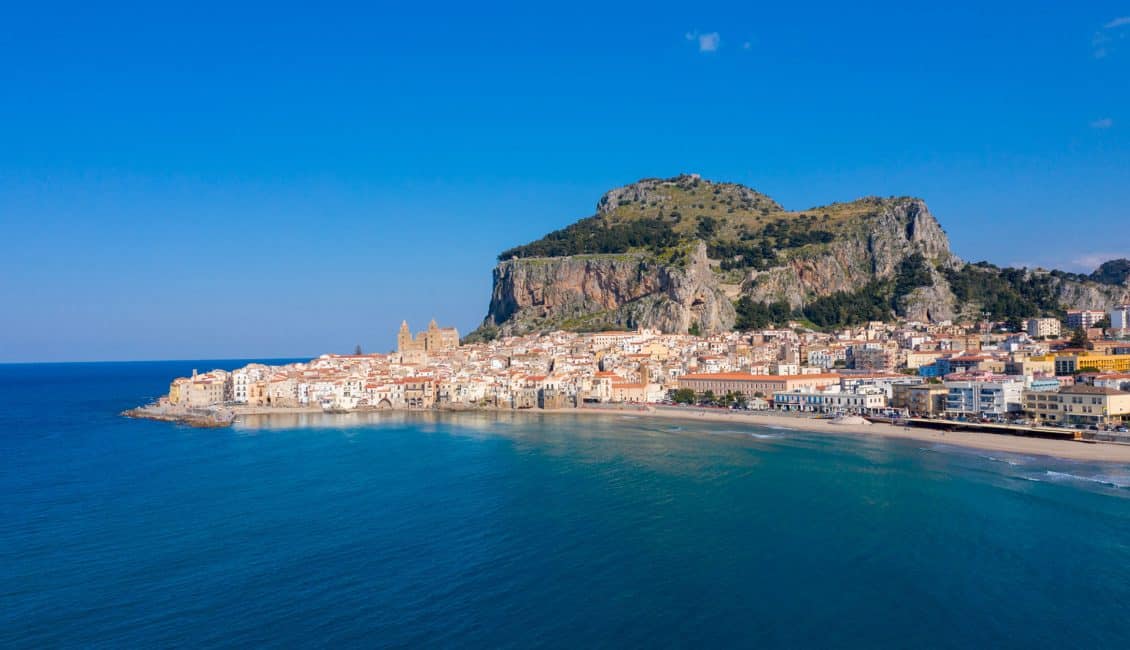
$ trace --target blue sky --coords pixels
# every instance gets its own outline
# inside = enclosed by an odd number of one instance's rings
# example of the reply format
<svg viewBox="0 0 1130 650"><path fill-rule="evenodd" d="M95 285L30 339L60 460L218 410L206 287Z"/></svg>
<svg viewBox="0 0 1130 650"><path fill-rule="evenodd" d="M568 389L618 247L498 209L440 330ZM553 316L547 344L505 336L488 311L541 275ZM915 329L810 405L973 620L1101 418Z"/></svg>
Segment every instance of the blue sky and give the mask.
<svg viewBox="0 0 1130 650"><path fill-rule="evenodd" d="M915 195L925 198L964 259L1087 270L1102 258L1130 255L1130 2L1082 2L854 3L585 3L489 5L470 3L261 4L145 3L126 5L27 3L6 9L0 34L0 361L298 356L353 349L387 350L402 317L419 327L432 317L468 332L485 314L495 253L590 214L602 191L640 178L689 172L750 185L797 209L867 195Z"/></svg>

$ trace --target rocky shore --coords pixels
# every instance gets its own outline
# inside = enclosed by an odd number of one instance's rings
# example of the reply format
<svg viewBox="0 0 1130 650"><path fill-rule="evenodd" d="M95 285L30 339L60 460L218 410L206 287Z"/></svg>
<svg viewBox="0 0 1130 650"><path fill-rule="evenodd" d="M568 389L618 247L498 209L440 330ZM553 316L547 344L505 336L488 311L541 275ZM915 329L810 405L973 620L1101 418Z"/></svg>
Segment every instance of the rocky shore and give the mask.
<svg viewBox="0 0 1130 650"><path fill-rule="evenodd" d="M202 408L180 408L173 406L157 404L150 404L144 406L124 411L121 415L131 418L144 419L177 423L199 428L217 428L228 427L234 422L235 414L232 410L221 406Z"/></svg>

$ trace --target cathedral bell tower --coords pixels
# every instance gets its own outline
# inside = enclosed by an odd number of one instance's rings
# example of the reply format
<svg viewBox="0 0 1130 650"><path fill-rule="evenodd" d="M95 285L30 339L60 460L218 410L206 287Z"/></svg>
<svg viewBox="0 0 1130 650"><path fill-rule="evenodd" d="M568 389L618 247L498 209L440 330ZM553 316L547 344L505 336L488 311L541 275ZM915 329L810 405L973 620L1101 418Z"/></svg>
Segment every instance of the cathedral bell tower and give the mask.
<svg viewBox="0 0 1130 650"><path fill-rule="evenodd" d="M406 320L402 322L397 335L397 339L398 353L403 353L411 348L412 340L412 336Z"/></svg>

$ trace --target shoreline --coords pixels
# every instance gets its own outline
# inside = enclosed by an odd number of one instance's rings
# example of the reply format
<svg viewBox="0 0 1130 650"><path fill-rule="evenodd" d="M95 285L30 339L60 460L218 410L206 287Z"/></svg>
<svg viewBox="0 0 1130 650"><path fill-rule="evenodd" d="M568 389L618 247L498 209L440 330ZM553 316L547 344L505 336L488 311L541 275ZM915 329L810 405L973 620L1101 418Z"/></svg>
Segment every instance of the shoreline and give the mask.
<svg viewBox="0 0 1130 650"><path fill-rule="evenodd" d="M1130 464L1130 445L1105 442L1081 442L979 432L947 431L932 429L896 426L882 423L852 424L837 424L833 420L781 415L774 413L719 411L688 407L684 410L649 407L644 409L606 409L600 408L548 409L539 412L554 413L580 413L614 415L630 415L670 420L724 422L738 424L768 426L813 433L837 435L874 436L943 444L987 451L1044 456L1062 459Z"/></svg>
<svg viewBox="0 0 1130 650"><path fill-rule="evenodd" d="M1107 442L1083 442L1029 437L1007 434L905 427L882 423L837 423L833 420L758 411L747 412L685 407L658 407L651 405L617 407L591 407L548 409L522 409L500 408L362 410L347 412L362 415L421 413L501 413L522 414L631 416L664 420L724 422L739 425L778 427L798 431L828 435L874 436L948 445L979 450L1052 457L1060 459L1130 464L1130 445ZM213 416L205 416L199 412L188 414L177 414L166 411L155 412L143 407L124 412L124 416L180 423L190 426L212 428L231 426L244 416L267 417L278 415L335 415L316 407L225 407L216 409Z"/></svg>

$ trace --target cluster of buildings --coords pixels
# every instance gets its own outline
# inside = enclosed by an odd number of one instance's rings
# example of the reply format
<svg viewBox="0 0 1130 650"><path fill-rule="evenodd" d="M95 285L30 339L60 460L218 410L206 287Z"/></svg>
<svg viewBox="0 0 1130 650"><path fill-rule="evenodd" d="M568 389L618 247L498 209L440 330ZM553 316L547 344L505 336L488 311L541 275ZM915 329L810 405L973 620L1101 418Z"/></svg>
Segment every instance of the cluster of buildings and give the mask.
<svg viewBox="0 0 1130 650"><path fill-rule="evenodd" d="M589 403L654 403L691 395L698 402L823 413L897 413L928 417L1028 420L1038 423L1116 427L1130 420L1130 341L1102 337L1090 327L1108 315L1102 312L1070 312L1067 317L1094 336L1085 348L1072 346L1058 320L1037 318L1027 321L1023 332L1001 333L984 324L873 323L832 333L813 332L800 327L698 336L663 333L649 329L587 333L557 332L462 345L457 330L432 324L413 336L405 322L399 330L396 350L386 354L324 355L307 362L276 366L251 364L233 371L215 370L175 380L165 401L174 406L198 407L222 404L285 408L304 407L331 410L465 408L567 408ZM1126 323L1125 306L1120 314L1110 313L1110 325Z"/></svg>

